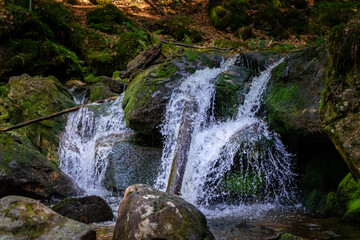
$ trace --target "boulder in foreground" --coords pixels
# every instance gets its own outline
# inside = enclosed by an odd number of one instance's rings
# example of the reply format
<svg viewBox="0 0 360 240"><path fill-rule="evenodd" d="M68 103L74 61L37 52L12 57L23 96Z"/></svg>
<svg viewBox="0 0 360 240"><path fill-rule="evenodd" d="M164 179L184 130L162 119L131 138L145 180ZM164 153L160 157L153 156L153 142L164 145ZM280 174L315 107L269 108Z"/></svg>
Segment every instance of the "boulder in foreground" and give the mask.
<svg viewBox="0 0 360 240"><path fill-rule="evenodd" d="M214 238L207 226L207 222L205 217L196 207L177 196L167 193L159 191L145 184L135 184L126 189L123 200L119 207L117 220L114 232L114 240L131 240L152 239L175 240L181 240L185 239L194 240L213 240Z"/></svg>

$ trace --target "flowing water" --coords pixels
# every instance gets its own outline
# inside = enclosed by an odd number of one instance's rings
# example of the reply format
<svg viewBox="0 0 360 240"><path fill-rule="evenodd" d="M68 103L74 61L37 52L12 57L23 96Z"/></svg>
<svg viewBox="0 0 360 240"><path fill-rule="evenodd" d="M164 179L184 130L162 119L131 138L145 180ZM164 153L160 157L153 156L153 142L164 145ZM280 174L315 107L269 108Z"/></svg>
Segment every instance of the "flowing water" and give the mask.
<svg viewBox="0 0 360 240"><path fill-rule="evenodd" d="M315 238L306 232L315 227L309 223L315 219L304 217L296 212L300 209L296 204L295 194L296 190L293 155L287 152L285 147L276 133L270 130L264 119L264 114L261 110L262 97L271 76L271 70L283 60L273 64L253 78L249 92L245 96L244 101L239 107L236 117L223 121L216 120L214 114L215 80L220 74L233 66L237 58L231 58L218 68L198 70L191 76L183 79L181 84L174 90L166 109L165 120L161 126L164 142L158 176L154 185L161 190L165 190L169 179L171 166L177 146L177 142L184 113L191 119L192 129L187 162L180 194L184 199L198 206L209 221L209 226L217 239L262 239L276 235L280 231L294 231L304 224L302 234L310 239L327 239L329 233L323 238ZM95 194L103 196L110 204L115 212L122 199L111 197L111 193L103 185L110 158L116 154L114 145L132 131L126 127L122 106L122 95L116 101L93 105L83 108L77 112L69 114L65 133L62 136L59 150L60 168L66 173L84 190L86 195ZM196 113L186 112L186 107L188 103L196 105ZM85 101L85 94L74 99L78 105ZM112 227L105 227L109 240ZM285 204L293 207L289 214L289 208L284 208ZM315 234L319 237L325 230L320 232ZM119 148L124 149L128 145L124 144Z"/></svg>
<svg viewBox="0 0 360 240"><path fill-rule="evenodd" d="M101 104L93 104L87 107L81 108L79 111L69 114L65 131L61 138L59 149L60 168L73 179L78 186L85 191L86 196L94 194L102 196L113 205L115 212L118 206L118 198L113 199L110 192L105 189L103 185L106 171L109 163L108 158L115 143L121 140L123 136L132 131L126 127L122 106L123 94L114 101ZM85 93L79 96L75 96L74 99L77 104L82 104L85 100Z"/></svg>
<svg viewBox="0 0 360 240"><path fill-rule="evenodd" d="M182 117L186 101L197 102L198 110L195 116L190 148L181 193L186 200L199 206L208 206L215 200L230 194L221 186L225 177L230 174L233 167L237 164L235 177L238 182L243 182L246 186L245 196L240 197L236 204L243 204L243 200L256 192L261 184L262 203L293 200L294 181L293 164L292 156L286 150L281 141L275 133L271 131L266 123L259 115L261 104L262 95L271 76L271 71L279 62L270 66L253 79L250 90L245 97L244 103L239 107L237 116L233 119L223 122L219 122L208 116L209 108L213 107L212 103L215 93L214 79L222 72L229 68L234 63L234 59L230 59L219 69L205 69L197 72L183 82L178 89L175 89L167 107L166 118L162 128L162 133L165 137L162 160L162 170L157 181L157 186L161 189L165 189L170 173L171 162L173 158Z"/></svg>

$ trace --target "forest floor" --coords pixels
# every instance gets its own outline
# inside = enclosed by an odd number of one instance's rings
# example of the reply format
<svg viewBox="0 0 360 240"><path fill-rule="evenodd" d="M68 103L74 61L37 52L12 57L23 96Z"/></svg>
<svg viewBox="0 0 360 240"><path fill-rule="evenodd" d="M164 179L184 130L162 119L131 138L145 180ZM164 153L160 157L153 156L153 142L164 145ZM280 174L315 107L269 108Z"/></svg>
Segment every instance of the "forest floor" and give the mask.
<svg viewBox="0 0 360 240"><path fill-rule="evenodd" d="M156 0L152 1L166 14L163 15L159 13L144 0L116 0L111 2L113 3L133 21L146 29L149 28L154 28L159 22L178 15L187 16L191 21L191 27L198 30L203 33L203 40L201 44L203 46L214 46L215 42L220 40L237 42L241 41L239 38L235 37L233 33L218 30L211 24L207 14L207 8L208 0L196 0L174 4L172 1L171 5L168 0ZM294 45L297 48L304 47L312 36L305 35L297 36L290 36L290 38L285 40L275 40L270 37L265 35L260 31L253 29L253 31L256 35L257 39L266 40L266 47L277 44L282 43ZM74 19L83 26L86 26L86 13L98 7L88 2L84 2L76 5L68 5L72 11ZM158 35L164 39L168 39L168 35Z"/></svg>

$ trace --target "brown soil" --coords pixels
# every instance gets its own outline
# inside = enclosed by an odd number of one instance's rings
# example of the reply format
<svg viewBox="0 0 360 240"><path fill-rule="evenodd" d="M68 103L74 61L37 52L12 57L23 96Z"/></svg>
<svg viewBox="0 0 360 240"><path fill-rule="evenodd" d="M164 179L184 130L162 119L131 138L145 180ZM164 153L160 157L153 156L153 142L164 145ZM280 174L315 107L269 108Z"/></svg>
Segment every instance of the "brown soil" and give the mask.
<svg viewBox="0 0 360 240"><path fill-rule="evenodd" d="M218 40L239 41L241 40L233 35L235 34L217 30L214 26L212 26L207 15L207 6L208 0L201 0L183 1L177 4L170 0L152 0L153 3L165 12L165 15L161 15L147 3L143 0L113 0L112 2L132 20L144 28L150 28L155 25L158 21L178 15L185 15L191 17L193 20L192 27L200 30L203 34L203 46L212 46ZM86 26L86 13L96 8L96 5L91 4L88 0L79 0L83 1L77 5L69 5L73 13L73 16L79 24ZM300 36L299 39L294 36L290 36L290 38L285 40L270 40L269 37L254 29L254 33L261 39L269 41L265 47L269 47L274 44L287 42L294 45L297 47L301 47L306 45L306 41L310 36ZM160 35L163 38L168 38L169 36Z"/></svg>

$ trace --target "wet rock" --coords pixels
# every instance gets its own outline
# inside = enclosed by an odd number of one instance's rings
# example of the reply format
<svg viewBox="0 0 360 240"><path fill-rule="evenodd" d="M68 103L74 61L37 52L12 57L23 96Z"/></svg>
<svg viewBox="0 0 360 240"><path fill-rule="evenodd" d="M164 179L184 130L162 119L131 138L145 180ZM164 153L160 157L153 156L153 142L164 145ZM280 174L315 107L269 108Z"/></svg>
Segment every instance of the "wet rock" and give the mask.
<svg viewBox="0 0 360 240"><path fill-rule="evenodd" d="M360 180L360 112L360 69L359 65L360 59L360 41L358 37L360 33L360 24L359 26L360 15L357 15L354 19L349 22L347 26L342 25L334 27L329 37L329 49L331 56L329 74L324 91L322 95L322 105L320 108L320 117L325 130L347 164L355 180Z"/></svg>
<svg viewBox="0 0 360 240"><path fill-rule="evenodd" d="M85 223L100 222L109 221L113 220L113 215L112 210L105 200L99 196L94 195L92 196L88 196L76 198L71 197L67 198L53 206L52 209L61 215L67 217L71 219Z"/></svg>
<svg viewBox="0 0 360 240"><path fill-rule="evenodd" d="M329 63L329 58L326 46L318 46L309 48L299 53L292 54L282 63L273 69L271 78L266 92L264 97L265 101L265 106L269 122L272 128L279 133L286 135L290 135L305 136L322 131L321 124L318 114L318 109L320 105L320 96L325 84L327 68Z"/></svg>
<svg viewBox="0 0 360 240"><path fill-rule="evenodd" d="M60 171L60 170L53 162L49 161L33 147L31 143L24 135L14 132L11 134L0 134L0 197L13 194L38 198L44 198L59 197L61 198L75 195L80 192L69 177Z"/></svg>
<svg viewBox="0 0 360 240"><path fill-rule="evenodd" d="M145 69L151 66L152 65L159 63L161 57L162 43L160 43L155 46L145 50L128 63L126 67L126 70L120 74L121 79L122 78L126 78L132 76L136 76L136 74L140 71Z"/></svg>
<svg viewBox="0 0 360 240"><path fill-rule="evenodd" d="M126 89L123 104L123 108L125 112L126 123L129 128L131 128L137 132L146 135L150 135L158 139L162 138L158 127L163 121L167 103L171 97L172 91L180 82L179 80L184 77L188 76L196 70L193 69L203 69L208 66L213 67L215 66L218 59L214 56L195 52L187 52L185 51L182 57L177 57L160 64L152 66L134 78Z"/></svg>
<svg viewBox="0 0 360 240"><path fill-rule="evenodd" d="M221 120L225 120L230 118L234 118L237 114L238 106L243 103L245 95L249 89L249 82L251 78L251 70L247 68L243 67L236 66L232 66L230 69L222 73L216 78L215 82L216 90L214 102L214 114L217 119Z"/></svg>
<svg viewBox="0 0 360 240"><path fill-rule="evenodd" d="M143 140L143 136L129 136L129 138L119 141L115 144L108 156L109 164L105 174L104 185L107 189L116 192L124 193L128 186L139 182L151 185L155 184L158 173L158 168L161 164L161 159L162 149L159 147L148 146L148 140ZM140 138L144 141L139 141L138 138Z"/></svg>
<svg viewBox="0 0 360 240"><path fill-rule="evenodd" d="M67 239L96 240L96 233L91 227L84 224L64 217L58 214L39 202L33 199L17 196L10 196L0 199L0 231L2 239L39 239L37 240L46 239Z"/></svg>
<svg viewBox="0 0 360 240"><path fill-rule="evenodd" d="M168 193L161 192L143 184L136 184L127 188L124 198L119 207L118 214L118 219L115 228L113 240L150 239L192 239L190 240L214 239L207 226L205 216L191 204L176 196Z"/></svg>

